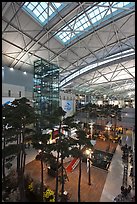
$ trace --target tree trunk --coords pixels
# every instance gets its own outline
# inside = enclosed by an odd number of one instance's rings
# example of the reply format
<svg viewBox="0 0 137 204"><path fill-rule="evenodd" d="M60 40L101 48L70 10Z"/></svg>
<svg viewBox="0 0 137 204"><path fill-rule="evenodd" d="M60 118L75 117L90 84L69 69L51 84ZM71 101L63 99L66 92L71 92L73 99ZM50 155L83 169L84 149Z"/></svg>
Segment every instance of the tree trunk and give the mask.
<svg viewBox="0 0 137 204"><path fill-rule="evenodd" d="M41 200L43 203L43 159L41 159Z"/></svg>
<svg viewBox="0 0 137 204"><path fill-rule="evenodd" d="M17 168L18 178L19 186L20 198L20 202L25 202L26 199L25 194L24 179L25 162L26 155L25 152L24 137L25 137L24 134L25 127L24 125L20 134L19 141L19 148L20 146L17 158Z"/></svg>
<svg viewBox="0 0 137 204"><path fill-rule="evenodd" d="M55 202L58 202L58 171L59 157L59 151L57 151L57 160L56 173L56 184L55 197Z"/></svg>
<svg viewBox="0 0 137 204"><path fill-rule="evenodd" d="M117 120L116 116L115 115L114 122L114 137L116 137L116 132Z"/></svg>
<svg viewBox="0 0 137 204"><path fill-rule="evenodd" d="M80 191L81 177L81 161L82 161L80 156L79 167L79 173L78 186L78 202L81 202L80 195ZM80 147L79 149L81 149Z"/></svg>
<svg viewBox="0 0 137 204"><path fill-rule="evenodd" d="M62 184L61 191L61 197L63 197L64 189L64 182L63 169L64 169L63 166L63 157L61 157L61 186Z"/></svg>
<svg viewBox="0 0 137 204"><path fill-rule="evenodd" d="M2 160L3 158L2 162L3 160L2 167L3 179L3 183L5 183L5 151L4 153L6 144L5 138L5 134L4 132L4 136L3 147L3 156Z"/></svg>

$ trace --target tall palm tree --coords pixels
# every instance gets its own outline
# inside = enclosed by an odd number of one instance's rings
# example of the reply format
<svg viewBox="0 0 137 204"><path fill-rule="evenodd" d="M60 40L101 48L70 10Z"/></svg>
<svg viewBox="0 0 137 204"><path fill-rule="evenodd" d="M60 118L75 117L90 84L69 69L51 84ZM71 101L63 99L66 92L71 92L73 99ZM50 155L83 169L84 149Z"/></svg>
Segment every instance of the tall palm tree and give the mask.
<svg viewBox="0 0 137 204"><path fill-rule="evenodd" d="M77 147L72 148L71 153L73 156L74 157L75 157L79 158L79 171L78 186L78 202L81 202L81 188L80 190L81 184L81 178L82 174L81 169L82 157L84 156L83 152L84 152L83 148L86 147L91 148L94 146L91 143L89 138L87 138L87 136L84 130L80 129L79 128L76 132L76 136L77 134L75 142L77 145Z"/></svg>
<svg viewBox="0 0 137 204"><path fill-rule="evenodd" d="M47 163L52 164L50 163L54 161L52 160L56 160L55 159L51 153L52 149L50 144L48 144L48 142L50 138L50 134L42 134L42 132L37 130L36 134L34 135L32 139L32 143L34 148L39 150L41 151L39 155L40 156L41 172L41 190L40 188L41 196L41 200L43 203L43 194L44 180L43 169L44 163Z"/></svg>
<svg viewBox="0 0 137 204"><path fill-rule="evenodd" d="M52 145L55 151L57 151L57 155L56 162L57 162L56 169L56 185L55 198L55 202L59 201L58 200L58 170L59 164L60 150L60 146L61 138L63 134L62 133L62 122L64 117L66 113L62 108L63 107L59 107L55 110L54 110L53 114L50 116L49 120L49 124L50 124L54 125L52 126L59 125L58 131L58 135L56 135L60 138L57 140L56 139L56 144L54 145ZM62 167L63 169L63 164Z"/></svg>
<svg viewBox="0 0 137 204"><path fill-rule="evenodd" d="M114 117L114 138L116 135L116 130L117 124L117 120L121 121L121 108L118 107L118 105L114 105L116 106L112 106L111 113L110 115L113 119Z"/></svg>

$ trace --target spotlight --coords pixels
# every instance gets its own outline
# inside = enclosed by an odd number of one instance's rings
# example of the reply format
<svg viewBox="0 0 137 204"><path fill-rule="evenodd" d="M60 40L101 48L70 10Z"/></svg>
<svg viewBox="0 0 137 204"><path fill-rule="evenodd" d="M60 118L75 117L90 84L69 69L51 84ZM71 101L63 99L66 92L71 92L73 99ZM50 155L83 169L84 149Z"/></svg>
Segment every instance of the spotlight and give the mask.
<svg viewBox="0 0 137 204"><path fill-rule="evenodd" d="M12 71L15 69L11 68L9 69Z"/></svg>

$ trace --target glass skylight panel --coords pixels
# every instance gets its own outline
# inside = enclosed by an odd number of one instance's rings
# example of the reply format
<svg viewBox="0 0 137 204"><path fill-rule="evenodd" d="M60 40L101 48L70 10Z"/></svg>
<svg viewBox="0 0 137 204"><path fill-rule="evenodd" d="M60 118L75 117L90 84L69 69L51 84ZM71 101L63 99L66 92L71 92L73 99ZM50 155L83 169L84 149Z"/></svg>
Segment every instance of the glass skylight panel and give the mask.
<svg viewBox="0 0 137 204"><path fill-rule="evenodd" d="M42 15L46 20L48 18L48 14L44 11L42 14Z"/></svg>
<svg viewBox="0 0 137 204"><path fill-rule="evenodd" d="M85 13L78 17L77 19L73 20L69 25L69 27L67 26L63 28L63 29L65 33L67 29L67 35L69 31L70 35L66 38L62 40L66 42L67 42L66 39L70 40L73 38L74 40L74 36L77 37L77 35L83 34L82 30L83 31L86 29L92 28L92 24L95 25L101 24L99 23L104 20L109 20L110 17L111 19L111 14L113 14L113 16L124 10L120 9L121 8L125 6L128 7L127 5L130 4L129 7L133 5L133 3L131 2L101 2L96 6L95 6L86 12L86 13L88 16L88 18L85 14ZM61 31L57 33L56 36L60 37L60 33L63 31ZM71 34L73 30L73 35ZM70 37L70 39L67 38ZM117 8L112 8L115 7ZM119 12L114 12L117 11ZM111 6L111 10L110 8ZM125 11L126 13L126 10Z"/></svg>
<svg viewBox="0 0 137 204"><path fill-rule="evenodd" d="M111 14L110 9L108 9L107 14L105 15L107 15Z"/></svg>
<svg viewBox="0 0 137 204"><path fill-rule="evenodd" d="M59 8L61 5L61 3L53 3L53 6L54 4L56 8Z"/></svg>
<svg viewBox="0 0 137 204"><path fill-rule="evenodd" d="M40 4L45 10L47 7L47 3L45 2L40 2Z"/></svg>
<svg viewBox="0 0 137 204"><path fill-rule="evenodd" d="M129 4L131 2L123 2L123 6L125 6Z"/></svg>
<svg viewBox="0 0 137 204"><path fill-rule="evenodd" d="M38 3L36 2L31 2L31 3L34 7L37 6Z"/></svg>
<svg viewBox="0 0 137 204"><path fill-rule="evenodd" d="M64 7L66 6L62 3L56 3L50 2L52 3L46 2L27 2L23 5L23 9L30 13L31 15L31 16L41 23L47 23L47 19L48 17L50 18L56 15L57 13L56 9L57 10L59 11L60 10ZM52 8L52 4L53 5L55 9ZM48 14L49 11L49 16Z"/></svg>
<svg viewBox="0 0 137 204"><path fill-rule="evenodd" d="M91 19L95 17L94 13L92 12L90 13L88 13L89 18Z"/></svg>
<svg viewBox="0 0 137 204"><path fill-rule="evenodd" d="M99 12L104 12L104 7L99 7L97 8L101 11ZM106 10L106 9L105 8L105 10Z"/></svg>
<svg viewBox="0 0 137 204"><path fill-rule="evenodd" d="M54 12L52 8L49 8L49 16Z"/></svg>
<svg viewBox="0 0 137 204"><path fill-rule="evenodd" d="M33 11L37 17L40 15L39 11L37 9L33 9L35 10Z"/></svg>
<svg viewBox="0 0 137 204"><path fill-rule="evenodd" d="M34 8L34 6L30 3L27 7L31 10L35 9Z"/></svg>
<svg viewBox="0 0 137 204"><path fill-rule="evenodd" d="M97 15L99 16L96 16L97 21L101 19L101 15Z"/></svg>
<svg viewBox="0 0 137 204"><path fill-rule="evenodd" d="M111 8L113 13L114 12L118 9L114 8Z"/></svg>
<svg viewBox="0 0 137 204"><path fill-rule="evenodd" d="M39 18L41 21L42 22L46 21L45 20L45 19L42 15L40 16L39 17Z"/></svg>
<svg viewBox="0 0 137 204"><path fill-rule="evenodd" d="M29 3L30 2L25 2L24 6L25 5L26 7Z"/></svg>
<svg viewBox="0 0 137 204"><path fill-rule="evenodd" d="M98 7L95 11L94 9L94 14L97 15L100 13Z"/></svg>
<svg viewBox="0 0 137 204"><path fill-rule="evenodd" d="M106 2L102 5L109 6L109 4L110 3Z"/></svg>
<svg viewBox="0 0 137 204"><path fill-rule="evenodd" d="M71 38L68 36L66 36L66 39L69 40Z"/></svg>
<svg viewBox="0 0 137 204"><path fill-rule="evenodd" d="M45 8L41 7L41 5L38 5L37 8L41 14L43 11L45 10L43 9Z"/></svg>
<svg viewBox="0 0 137 204"><path fill-rule="evenodd" d="M64 38L66 35L63 33L62 32L59 36L60 38Z"/></svg>
<svg viewBox="0 0 137 204"><path fill-rule="evenodd" d="M92 18L91 20L93 24L96 22L96 18Z"/></svg>
<svg viewBox="0 0 137 204"><path fill-rule="evenodd" d="M61 40L65 43L67 40L68 39L64 38Z"/></svg>
<svg viewBox="0 0 137 204"><path fill-rule="evenodd" d="M100 13L101 17L103 18L105 16L106 12L106 9L105 11Z"/></svg>
<svg viewBox="0 0 137 204"><path fill-rule="evenodd" d="M77 28L79 28L81 25L80 21L77 21L75 24L74 29Z"/></svg>
<svg viewBox="0 0 137 204"><path fill-rule="evenodd" d="M118 2L117 5L119 7L123 7L123 2Z"/></svg>

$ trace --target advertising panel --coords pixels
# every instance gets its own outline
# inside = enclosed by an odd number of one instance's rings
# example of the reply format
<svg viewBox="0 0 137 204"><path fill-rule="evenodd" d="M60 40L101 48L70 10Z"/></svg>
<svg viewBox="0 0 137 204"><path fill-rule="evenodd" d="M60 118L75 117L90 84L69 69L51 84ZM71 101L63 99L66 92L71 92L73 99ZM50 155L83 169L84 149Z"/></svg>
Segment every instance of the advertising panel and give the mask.
<svg viewBox="0 0 137 204"><path fill-rule="evenodd" d="M66 110L66 113L65 117L72 116L74 112L73 103L73 101L71 100L62 100L62 107L65 112Z"/></svg>

